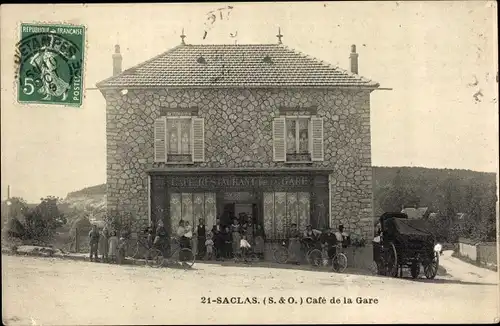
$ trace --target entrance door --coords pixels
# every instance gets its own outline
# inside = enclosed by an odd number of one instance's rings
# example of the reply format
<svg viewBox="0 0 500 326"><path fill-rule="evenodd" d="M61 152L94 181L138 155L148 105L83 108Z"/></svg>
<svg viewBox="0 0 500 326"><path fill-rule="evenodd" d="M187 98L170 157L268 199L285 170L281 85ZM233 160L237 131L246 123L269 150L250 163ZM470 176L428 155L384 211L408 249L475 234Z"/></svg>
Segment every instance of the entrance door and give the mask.
<svg viewBox="0 0 500 326"><path fill-rule="evenodd" d="M232 224L232 217L238 217L242 214L246 214L248 216L252 216L253 219L255 219L256 208L257 204L257 198L255 194L251 192L228 192L223 195L224 205L223 220L220 222L226 224Z"/></svg>

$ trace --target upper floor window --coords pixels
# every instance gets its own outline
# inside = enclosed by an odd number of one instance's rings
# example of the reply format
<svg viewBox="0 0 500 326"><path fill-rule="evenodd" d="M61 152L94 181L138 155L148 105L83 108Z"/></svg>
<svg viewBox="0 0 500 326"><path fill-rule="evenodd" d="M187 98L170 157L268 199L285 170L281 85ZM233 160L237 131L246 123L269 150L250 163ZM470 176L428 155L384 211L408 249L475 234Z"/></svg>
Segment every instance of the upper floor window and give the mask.
<svg viewBox="0 0 500 326"><path fill-rule="evenodd" d="M199 162L204 161L204 118L188 116L163 116L155 120L154 132L155 134L155 162L186 163Z"/></svg>
<svg viewBox="0 0 500 326"><path fill-rule="evenodd" d="M309 134L310 122L310 118L298 117L286 117L286 124L285 128L286 136L286 145L287 147L286 156L287 161L311 161L310 150L309 151L310 145L309 146L310 139Z"/></svg>
<svg viewBox="0 0 500 326"><path fill-rule="evenodd" d="M322 161L324 156L323 149L323 119L313 116L282 116L274 119L273 124L273 157L275 161L294 162L301 162Z"/></svg>

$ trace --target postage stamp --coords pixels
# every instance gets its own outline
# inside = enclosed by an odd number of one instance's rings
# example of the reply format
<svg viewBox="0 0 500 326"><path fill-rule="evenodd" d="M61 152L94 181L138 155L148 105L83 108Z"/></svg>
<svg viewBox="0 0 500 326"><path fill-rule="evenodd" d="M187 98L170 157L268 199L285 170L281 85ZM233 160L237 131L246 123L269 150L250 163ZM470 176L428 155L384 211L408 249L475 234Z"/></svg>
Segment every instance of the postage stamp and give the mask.
<svg viewBox="0 0 500 326"><path fill-rule="evenodd" d="M85 27L76 25L46 24L27 24L22 22L20 40L16 45L15 61L17 65L17 100L21 103L44 104L79 106L82 104L83 92L83 82L85 39Z"/></svg>

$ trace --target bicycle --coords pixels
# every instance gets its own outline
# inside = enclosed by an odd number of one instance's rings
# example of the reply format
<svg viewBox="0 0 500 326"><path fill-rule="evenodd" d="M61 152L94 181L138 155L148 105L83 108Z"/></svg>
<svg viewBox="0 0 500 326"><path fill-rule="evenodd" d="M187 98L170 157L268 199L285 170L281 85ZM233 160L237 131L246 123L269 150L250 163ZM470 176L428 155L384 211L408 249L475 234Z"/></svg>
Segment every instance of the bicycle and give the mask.
<svg viewBox="0 0 500 326"><path fill-rule="evenodd" d="M322 257L321 251L319 250L314 242L308 242L300 240L302 247L305 248L306 253L305 256L307 263L316 266L317 259ZM273 250L273 257L276 262L280 264L283 264L288 262L289 257L288 244L286 240L284 240L279 247Z"/></svg>
<svg viewBox="0 0 500 326"><path fill-rule="evenodd" d="M259 259L257 255L250 249L245 250L242 248L240 252L240 254L235 255L234 260L235 263L239 261L242 261L246 263L254 262L259 261Z"/></svg>
<svg viewBox="0 0 500 326"><path fill-rule="evenodd" d="M126 253L131 253L130 257L136 259L140 257L140 253L143 249L146 253L147 252L151 249L152 246L151 241L148 236L141 235L135 240L137 241L132 242L129 249Z"/></svg>
<svg viewBox="0 0 500 326"><path fill-rule="evenodd" d="M342 273L347 267L347 257L342 251L342 245L336 245L336 251L335 255L331 258L332 264L332 270L335 272Z"/></svg>
<svg viewBox="0 0 500 326"><path fill-rule="evenodd" d="M169 247L168 242L163 244L161 250L154 247L149 250L146 260L147 264L156 267L161 267L167 265L171 263L181 263L184 268L191 268L194 264L195 260L195 256L193 252L190 248L181 248L179 240L175 238L173 238ZM164 257L164 252L166 254Z"/></svg>

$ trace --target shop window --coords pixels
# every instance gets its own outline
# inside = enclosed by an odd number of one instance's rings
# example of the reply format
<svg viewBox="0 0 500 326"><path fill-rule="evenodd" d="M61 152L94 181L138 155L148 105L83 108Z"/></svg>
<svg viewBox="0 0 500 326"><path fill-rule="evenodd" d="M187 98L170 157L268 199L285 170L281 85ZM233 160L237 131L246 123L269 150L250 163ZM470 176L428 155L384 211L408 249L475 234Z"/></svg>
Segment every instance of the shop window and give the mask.
<svg viewBox="0 0 500 326"><path fill-rule="evenodd" d="M322 118L310 116L282 116L284 117L275 118L273 122L273 157L275 161L292 162L302 162L321 161L324 159L323 138L323 122Z"/></svg>
<svg viewBox="0 0 500 326"><path fill-rule="evenodd" d="M155 162L180 163L185 163L200 162L204 161L204 118L185 116L187 117L177 116L163 116L155 120L154 131L155 141L154 145L155 155Z"/></svg>
<svg viewBox="0 0 500 326"><path fill-rule="evenodd" d="M287 238L292 223L296 223L301 232L310 222L311 215L310 210L310 193L306 192L266 192L263 199L264 203L263 208L264 230L268 239L274 240Z"/></svg>
<svg viewBox="0 0 500 326"><path fill-rule="evenodd" d="M203 219L207 229L208 230L212 228L216 221L216 198L215 193L172 193L170 196L170 216L171 230L175 231L177 228L180 220L189 221L193 228L193 230L199 225L199 219Z"/></svg>

